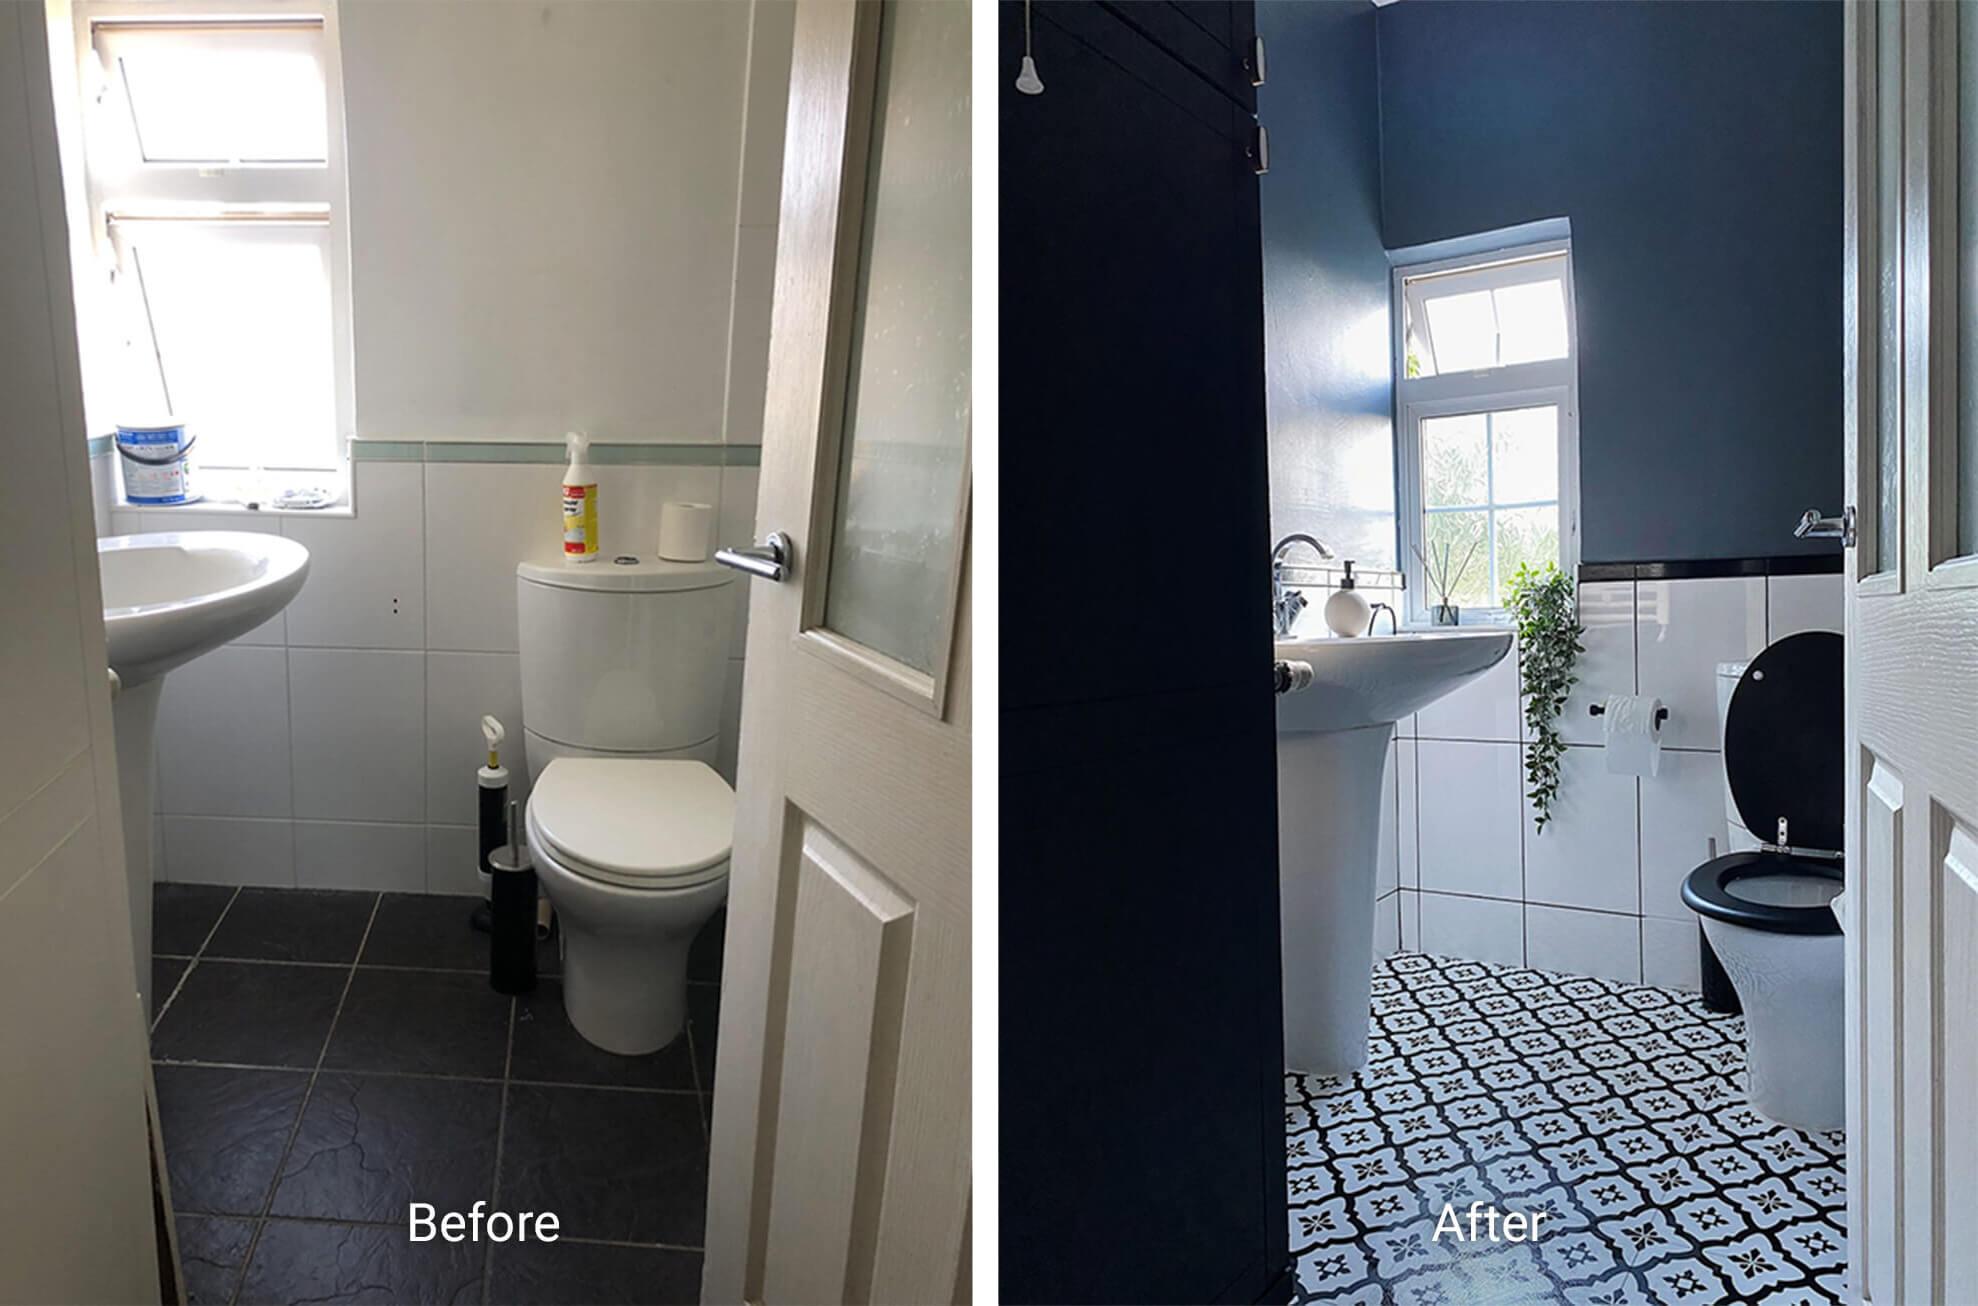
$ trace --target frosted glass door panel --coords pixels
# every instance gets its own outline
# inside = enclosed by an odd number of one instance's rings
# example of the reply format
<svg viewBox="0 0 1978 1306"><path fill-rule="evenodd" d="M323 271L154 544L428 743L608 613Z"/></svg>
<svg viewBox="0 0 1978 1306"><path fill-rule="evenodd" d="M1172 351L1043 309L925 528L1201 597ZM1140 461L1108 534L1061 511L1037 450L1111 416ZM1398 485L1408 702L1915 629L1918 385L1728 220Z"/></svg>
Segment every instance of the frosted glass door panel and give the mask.
<svg viewBox="0 0 1978 1306"><path fill-rule="evenodd" d="M847 397L824 615L829 630L932 676L952 628L957 549L966 487L970 404L970 7L947 0L890 0L883 14Z"/></svg>
<svg viewBox="0 0 1978 1306"><path fill-rule="evenodd" d="M1957 555L1978 555L1978 5L1968 1L1957 8L1957 253L1957 346L1959 389L1957 411L1958 474L1956 481Z"/></svg>
<svg viewBox="0 0 1978 1306"><path fill-rule="evenodd" d="M1876 9L1877 260L1878 343L1877 370L1878 395L1874 484L1877 509L1869 573L1893 571L1900 551L1899 490L1900 483L1901 305L1900 291L1902 199L1902 4L1895 0L1881 0Z"/></svg>

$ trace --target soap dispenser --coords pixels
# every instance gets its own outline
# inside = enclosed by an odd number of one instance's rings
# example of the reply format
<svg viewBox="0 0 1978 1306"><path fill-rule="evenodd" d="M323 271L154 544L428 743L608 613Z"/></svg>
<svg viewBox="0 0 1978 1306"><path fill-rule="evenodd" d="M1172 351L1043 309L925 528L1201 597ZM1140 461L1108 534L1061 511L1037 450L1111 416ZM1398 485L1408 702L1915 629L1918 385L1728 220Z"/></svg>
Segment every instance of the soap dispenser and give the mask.
<svg viewBox="0 0 1978 1306"><path fill-rule="evenodd" d="M1323 612L1325 623L1336 635L1348 637L1365 635L1369 628L1372 614L1370 604L1357 590L1353 569L1354 561L1348 560L1343 563L1344 574L1337 590L1327 598Z"/></svg>

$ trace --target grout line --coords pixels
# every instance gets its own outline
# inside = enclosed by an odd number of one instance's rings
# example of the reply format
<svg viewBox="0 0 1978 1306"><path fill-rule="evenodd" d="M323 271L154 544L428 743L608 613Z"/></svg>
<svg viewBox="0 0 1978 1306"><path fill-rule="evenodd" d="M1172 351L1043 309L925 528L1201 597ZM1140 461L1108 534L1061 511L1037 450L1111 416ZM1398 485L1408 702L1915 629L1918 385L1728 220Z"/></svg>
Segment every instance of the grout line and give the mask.
<svg viewBox="0 0 1978 1306"><path fill-rule="evenodd" d="M150 1023L149 1030L154 1032L193 971L241 893L242 886L235 886L233 891L174 983L172 992L157 1009ZM158 881L153 880L154 902L153 923L155 935L155 891Z"/></svg>
<svg viewBox="0 0 1978 1306"><path fill-rule="evenodd" d="M559 1232L556 1241L591 1245L697 1253L706 1251L703 1246L662 1242L643 1242L576 1236ZM271 1215L266 1218L273 1222L364 1228L404 1229L404 1222L293 1215ZM176 1210L174 1214L201 1219L242 1221L256 1218L236 1212L211 1212L192 1210Z"/></svg>
<svg viewBox="0 0 1978 1306"><path fill-rule="evenodd" d="M511 996L508 1016L500 1101L498 1112L496 1143L489 1198L490 1209L498 1209L498 1203L513 1052L513 1041L519 998ZM491 1238L484 1250L481 1271L481 1299L484 1306L491 1302L493 1243Z"/></svg>
<svg viewBox="0 0 1978 1306"><path fill-rule="evenodd" d="M245 1283L295 1143L313 1096L313 1092L357 970L354 956L348 967L345 984L306 1085L292 1125L276 1166L259 1216L256 1220L248 1247L241 1260L241 1271L229 1303L237 1303ZM376 894L356 955L361 956L382 900L382 894Z"/></svg>
<svg viewBox="0 0 1978 1306"><path fill-rule="evenodd" d="M711 1144L710 1104L708 1098L708 1091L702 1084L698 1069L698 1059L692 1010L690 1005L684 1031L688 1041L687 1051L690 1071L694 1081L701 1119L703 1124L704 1140Z"/></svg>
<svg viewBox="0 0 1978 1306"><path fill-rule="evenodd" d="M495 1077L339 1067L333 1072L340 1075L473 1084L501 1084L505 1082L519 1086L535 1088L589 1090L660 1096L680 1096L699 1095L700 1089L603 1084L569 1081L518 1079L507 1080ZM306 1074L312 1073L311 1068L302 1066L163 1058L153 1058L153 1065L176 1068L197 1068Z"/></svg>

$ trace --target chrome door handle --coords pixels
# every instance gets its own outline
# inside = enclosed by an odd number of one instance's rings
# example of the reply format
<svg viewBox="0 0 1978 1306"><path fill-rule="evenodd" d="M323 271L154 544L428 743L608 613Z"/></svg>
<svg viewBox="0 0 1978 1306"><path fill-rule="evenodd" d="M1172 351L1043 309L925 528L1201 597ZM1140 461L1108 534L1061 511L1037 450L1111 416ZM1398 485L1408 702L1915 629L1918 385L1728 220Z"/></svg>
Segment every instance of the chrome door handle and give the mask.
<svg viewBox="0 0 1978 1306"><path fill-rule="evenodd" d="M778 531L767 534L759 546L717 549L715 560L722 565L773 581L786 580L792 556L790 541L784 533Z"/></svg>
<svg viewBox="0 0 1978 1306"><path fill-rule="evenodd" d="M1817 508L1810 508L1806 510L1794 531L1795 538L1839 538L1844 547L1854 547L1857 539L1855 506L1850 505L1845 507L1838 517L1823 517Z"/></svg>

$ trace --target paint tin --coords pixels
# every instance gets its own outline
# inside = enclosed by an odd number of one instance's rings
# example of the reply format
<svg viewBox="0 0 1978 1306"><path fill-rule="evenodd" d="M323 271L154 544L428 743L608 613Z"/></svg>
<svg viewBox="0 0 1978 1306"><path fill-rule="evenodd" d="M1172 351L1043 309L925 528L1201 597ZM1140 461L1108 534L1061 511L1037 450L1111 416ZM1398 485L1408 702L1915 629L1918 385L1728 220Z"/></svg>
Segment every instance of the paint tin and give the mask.
<svg viewBox="0 0 1978 1306"><path fill-rule="evenodd" d="M195 502L201 497L192 489L190 454L196 440L183 422L164 421L154 423L118 425L115 442L120 456L125 501L135 504L166 505Z"/></svg>

